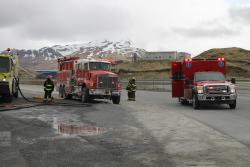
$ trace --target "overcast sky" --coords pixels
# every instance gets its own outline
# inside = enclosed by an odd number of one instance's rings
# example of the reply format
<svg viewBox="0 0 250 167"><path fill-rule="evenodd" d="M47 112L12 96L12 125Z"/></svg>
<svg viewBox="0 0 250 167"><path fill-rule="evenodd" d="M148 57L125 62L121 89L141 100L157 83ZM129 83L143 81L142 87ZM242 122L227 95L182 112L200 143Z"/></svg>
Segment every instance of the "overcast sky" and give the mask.
<svg viewBox="0 0 250 167"><path fill-rule="evenodd" d="M37 49L46 46L51 46L57 44L63 44L84 43L95 40L103 40L105 39L113 41L126 40L131 40L136 47L143 48L150 51L185 51L195 55L211 48L230 47L241 47L246 49L250 49L250 0L0 0L0 49L2 50L8 47L22 49Z"/></svg>

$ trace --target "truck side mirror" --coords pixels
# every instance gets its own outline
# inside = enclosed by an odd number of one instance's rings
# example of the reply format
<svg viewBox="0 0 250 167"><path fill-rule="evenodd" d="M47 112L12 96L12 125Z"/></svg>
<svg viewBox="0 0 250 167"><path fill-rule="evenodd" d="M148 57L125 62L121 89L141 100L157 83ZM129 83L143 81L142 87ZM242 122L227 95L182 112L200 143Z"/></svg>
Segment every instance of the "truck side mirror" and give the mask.
<svg viewBox="0 0 250 167"><path fill-rule="evenodd" d="M231 78L231 83L236 84L236 79L235 78Z"/></svg>

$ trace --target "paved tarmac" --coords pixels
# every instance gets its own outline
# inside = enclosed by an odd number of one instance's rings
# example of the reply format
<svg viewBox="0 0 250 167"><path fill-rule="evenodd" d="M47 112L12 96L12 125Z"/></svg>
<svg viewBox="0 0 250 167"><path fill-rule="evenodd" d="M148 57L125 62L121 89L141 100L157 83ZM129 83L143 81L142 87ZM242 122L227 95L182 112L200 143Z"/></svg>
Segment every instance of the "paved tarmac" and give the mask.
<svg viewBox="0 0 250 167"><path fill-rule="evenodd" d="M0 112L0 167L10 167L14 166L23 167L43 167L47 166L58 167L76 167L80 166L93 167L114 167L119 166L140 167L144 166L163 167L184 167L188 166L209 167L245 167L250 166L250 135L250 114L249 107L250 97L246 91L240 92L237 109L231 111L226 105L215 106L211 106L207 109L203 109L194 111L190 105L184 106L180 105L176 99L172 99L169 92L159 92L137 91L137 102L129 102L126 98L126 92L123 92L122 100L120 105L115 105L107 100L99 100L84 106L55 106L49 105L32 108L10 111ZM25 95L30 97L42 94L42 87L22 85ZM13 102L13 104L23 104L28 103L20 98ZM80 102L79 101L63 101L69 103L80 104Z"/></svg>

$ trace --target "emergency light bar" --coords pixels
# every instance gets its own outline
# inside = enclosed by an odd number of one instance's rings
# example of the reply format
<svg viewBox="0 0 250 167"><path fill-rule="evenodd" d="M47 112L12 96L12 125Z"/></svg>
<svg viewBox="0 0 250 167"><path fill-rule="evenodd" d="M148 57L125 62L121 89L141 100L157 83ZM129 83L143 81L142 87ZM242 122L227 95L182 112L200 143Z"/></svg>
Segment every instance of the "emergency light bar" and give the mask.
<svg viewBox="0 0 250 167"><path fill-rule="evenodd" d="M225 61L225 58L218 58L218 61Z"/></svg>

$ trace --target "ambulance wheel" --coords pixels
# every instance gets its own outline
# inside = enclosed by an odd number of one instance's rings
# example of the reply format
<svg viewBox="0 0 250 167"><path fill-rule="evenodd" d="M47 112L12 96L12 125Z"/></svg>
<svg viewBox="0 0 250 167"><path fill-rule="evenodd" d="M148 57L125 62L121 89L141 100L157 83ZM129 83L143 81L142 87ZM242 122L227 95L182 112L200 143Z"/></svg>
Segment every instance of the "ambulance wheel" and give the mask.
<svg viewBox="0 0 250 167"><path fill-rule="evenodd" d="M113 96L111 97L113 104L119 104L120 102L120 96Z"/></svg>
<svg viewBox="0 0 250 167"><path fill-rule="evenodd" d="M193 95L193 102L192 102L194 110L195 109L199 109L200 107L200 105L198 99L196 95Z"/></svg>
<svg viewBox="0 0 250 167"><path fill-rule="evenodd" d="M236 107L236 100L234 100L232 104L231 102L229 105L230 109L235 109Z"/></svg>
<svg viewBox="0 0 250 167"><path fill-rule="evenodd" d="M90 98L89 97L89 90L85 88L82 88L82 92L81 101L84 103L89 102Z"/></svg>
<svg viewBox="0 0 250 167"><path fill-rule="evenodd" d="M185 99L180 99L180 103L183 105L186 105L190 103Z"/></svg>

